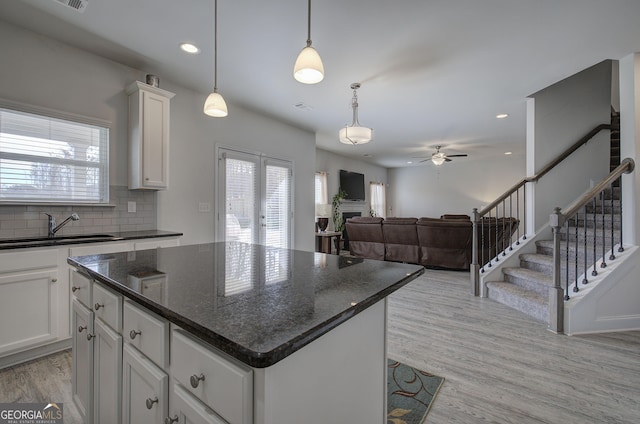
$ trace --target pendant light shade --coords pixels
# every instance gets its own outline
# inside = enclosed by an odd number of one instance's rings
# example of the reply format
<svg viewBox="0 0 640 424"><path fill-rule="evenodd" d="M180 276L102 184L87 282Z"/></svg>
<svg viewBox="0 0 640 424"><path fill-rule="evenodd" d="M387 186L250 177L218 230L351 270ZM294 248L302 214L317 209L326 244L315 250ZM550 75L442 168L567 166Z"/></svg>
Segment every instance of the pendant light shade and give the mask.
<svg viewBox="0 0 640 424"><path fill-rule="evenodd" d="M301 83L310 84L316 84L323 80L324 76L324 68L320 57L316 50L311 45L311 0L308 0L308 34L306 46L302 50L298 56L294 66L294 78Z"/></svg>
<svg viewBox="0 0 640 424"><path fill-rule="evenodd" d="M225 117L228 115L228 111L226 103L223 97L215 89L207 98L204 105L204 113L209 116L214 117Z"/></svg>
<svg viewBox="0 0 640 424"><path fill-rule="evenodd" d="M373 135L373 130L370 128L361 126L358 120L358 109L357 94L356 90L360 88L360 83L354 83L350 86L353 91L352 105L353 113L353 121L351 126L346 126L339 131L339 139L341 143L353 145L369 143L372 139Z"/></svg>
<svg viewBox="0 0 640 424"><path fill-rule="evenodd" d="M218 93L217 84L217 0L214 0L214 85L213 92L207 97L202 111L207 115L213 117L225 117L228 115L228 111L226 103L223 97Z"/></svg>

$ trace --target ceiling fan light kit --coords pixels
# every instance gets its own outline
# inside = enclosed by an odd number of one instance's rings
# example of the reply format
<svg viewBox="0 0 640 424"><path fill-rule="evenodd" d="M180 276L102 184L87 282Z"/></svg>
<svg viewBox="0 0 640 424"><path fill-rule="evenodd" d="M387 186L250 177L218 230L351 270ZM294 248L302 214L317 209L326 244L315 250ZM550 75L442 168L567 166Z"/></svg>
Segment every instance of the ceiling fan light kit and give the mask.
<svg viewBox="0 0 640 424"><path fill-rule="evenodd" d="M353 92L352 104L353 114L353 121L350 126L346 126L339 131L339 139L341 143L351 145L364 144L370 142L373 137L373 130L370 128L361 126L358 120L358 112L357 89L359 89L361 85L360 83L354 83L350 85Z"/></svg>
<svg viewBox="0 0 640 424"><path fill-rule="evenodd" d="M204 104L203 111L206 115L213 117L225 117L228 115L228 111L226 103L223 97L218 93L217 84L217 10L217 0L214 0L214 86L213 91L207 98Z"/></svg>
<svg viewBox="0 0 640 424"><path fill-rule="evenodd" d="M324 76L324 68L320 56L316 50L311 46L312 42L311 37L311 0L308 0L308 35L306 45L299 54L294 66L294 78L299 82L306 84L316 84L323 80Z"/></svg>

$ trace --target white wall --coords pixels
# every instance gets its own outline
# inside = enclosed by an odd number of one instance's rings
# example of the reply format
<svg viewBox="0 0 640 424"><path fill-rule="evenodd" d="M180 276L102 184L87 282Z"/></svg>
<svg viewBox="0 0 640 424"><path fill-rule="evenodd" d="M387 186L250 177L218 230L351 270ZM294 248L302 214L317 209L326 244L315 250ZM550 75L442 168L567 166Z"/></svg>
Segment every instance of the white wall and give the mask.
<svg viewBox="0 0 640 424"><path fill-rule="evenodd" d="M533 176L597 125L610 123L612 77L612 62L607 60L529 96L534 100L528 102L527 143L527 176ZM535 186L534 221L532 225L534 230L540 228L546 224L555 207L566 207L591 186L609 173L609 131L602 131L596 136L538 182Z"/></svg>
<svg viewBox="0 0 640 424"><path fill-rule="evenodd" d="M524 156L513 155L479 161L462 158L439 166L425 162L424 165L389 169L389 186L387 190L387 200L390 211L389 216L408 217L438 217L446 213L471 215L472 208L480 208L494 200L523 178L525 173Z"/></svg>
<svg viewBox="0 0 640 424"><path fill-rule="evenodd" d="M327 172L328 200L330 204L333 197L338 191L339 185L339 171L343 170L360 173L364 174L365 188L365 202L355 202L345 201L340 209L343 211L361 212L363 216L369 215L370 204L369 181L381 182L387 184L387 170L386 168L349 158L321 149L316 149L315 166L315 172ZM330 228L333 228L333 224L330 219ZM335 142L339 143L337 136ZM387 200L388 198L388 187L387 189Z"/></svg>
<svg viewBox="0 0 640 424"><path fill-rule="evenodd" d="M619 61L620 82L620 112L621 158L632 157L636 162L636 169L632 174L623 175L622 188L623 200L623 229L633 229L633 231L625 231L625 243L637 245L640 241L640 225L637 224L640 211L640 196L637 191L640 186L640 173L638 167L638 152L640 152L640 52L626 56Z"/></svg>
<svg viewBox="0 0 640 424"><path fill-rule="evenodd" d="M184 232L183 244L214 241L214 163L216 143L248 149L291 160L294 164L295 249L313 250L313 236L309 230L314 222L313 169L315 162L315 138L314 134L240 108L227 98L231 115L223 119L208 118L202 112L202 106L207 93L198 93L172 83L161 77L161 88L177 93L171 103L170 189L158 194L158 228ZM110 181L112 185L127 185L127 121L128 99L123 89L134 80L142 80L145 73L77 49L0 21L0 51L3 55L0 70L0 97L16 101L111 121L112 125L110 153ZM212 213L198 213L198 205L201 201L212 205Z"/></svg>

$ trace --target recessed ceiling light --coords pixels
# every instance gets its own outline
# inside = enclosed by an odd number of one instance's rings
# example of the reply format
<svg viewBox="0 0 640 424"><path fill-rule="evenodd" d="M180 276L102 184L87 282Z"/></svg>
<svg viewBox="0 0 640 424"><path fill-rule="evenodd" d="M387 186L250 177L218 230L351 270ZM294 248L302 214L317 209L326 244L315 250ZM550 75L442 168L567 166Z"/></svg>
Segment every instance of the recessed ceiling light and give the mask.
<svg viewBox="0 0 640 424"><path fill-rule="evenodd" d="M363 154L363 157L372 157L372 155L370 154Z"/></svg>
<svg viewBox="0 0 640 424"><path fill-rule="evenodd" d="M410 161L407 161L407 164L411 164L414 162Z"/></svg>
<svg viewBox="0 0 640 424"><path fill-rule="evenodd" d="M502 114L497 114L496 117L498 119L503 119L508 117L509 115L506 113L500 113Z"/></svg>
<svg viewBox="0 0 640 424"><path fill-rule="evenodd" d="M503 153L506 155L512 155L512 152L511 151L507 151Z"/></svg>
<svg viewBox="0 0 640 424"><path fill-rule="evenodd" d="M196 46L190 43L182 43L180 46L180 47L184 52L192 54L198 54L200 51L200 49Z"/></svg>

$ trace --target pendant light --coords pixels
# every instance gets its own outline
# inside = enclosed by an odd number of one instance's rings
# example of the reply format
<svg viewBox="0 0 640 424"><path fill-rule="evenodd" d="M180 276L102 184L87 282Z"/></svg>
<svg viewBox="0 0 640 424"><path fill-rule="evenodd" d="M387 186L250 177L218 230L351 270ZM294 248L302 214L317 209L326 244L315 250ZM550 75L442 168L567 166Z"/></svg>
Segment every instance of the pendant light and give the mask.
<svg viewBox="0 0 640 424"><path fill-rule="evenodd" d="M228 115L228 111L226 103L222 96L217 92L217 0L214 0L214 73L214 86L213 91L206 99L203 110L206 115L214 117L225 117Z"/></svg>
<svg viewBox="0 0 640 424"><path fill-rule="evenodd" d="M354 83L350 85L353 92L352 104L353 114L353 121L351 126L346 126L339 131L339 139L341 143L354 145L359 144L364 144L370 142L372 139L372 129L367 127L360 126L358 119L358 109L357 94L356 90L360 88L360 83Z"/></svg>
<svg viewBox="0 0 640 424"><path fill-rule="evenodd" d="M316 84L323 80L324 76L324 68L320 57L316 50L311 46L312 42L311 37L311 0L308 0L308 35L306 45L299 54L294 66L294 78L299 82L306 84Z"/></svg>

